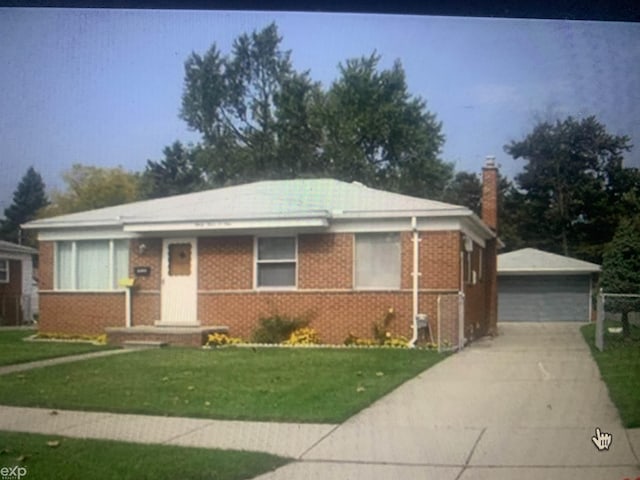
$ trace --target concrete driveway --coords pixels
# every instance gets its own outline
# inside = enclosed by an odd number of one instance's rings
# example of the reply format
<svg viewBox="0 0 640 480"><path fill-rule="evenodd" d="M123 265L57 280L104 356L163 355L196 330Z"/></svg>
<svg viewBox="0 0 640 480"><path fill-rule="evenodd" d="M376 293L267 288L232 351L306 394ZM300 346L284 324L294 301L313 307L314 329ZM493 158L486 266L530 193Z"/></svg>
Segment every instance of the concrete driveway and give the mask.
<svg viewBox="0 0 640 480"><path fill-rule="evenodd" d="M528 480L547 479L635 479L639 476L640 435L630 434L624 430L588 348L581 337L578 324L519 324L499 325L500 336L494 339L483 339L408 382L364 411L332 430L304 453L298 461L259 478L263 480L306 479L445 479L449 480L508 479ZM591 441L596 427L613 435L611 449L599 452Z"/></svg>

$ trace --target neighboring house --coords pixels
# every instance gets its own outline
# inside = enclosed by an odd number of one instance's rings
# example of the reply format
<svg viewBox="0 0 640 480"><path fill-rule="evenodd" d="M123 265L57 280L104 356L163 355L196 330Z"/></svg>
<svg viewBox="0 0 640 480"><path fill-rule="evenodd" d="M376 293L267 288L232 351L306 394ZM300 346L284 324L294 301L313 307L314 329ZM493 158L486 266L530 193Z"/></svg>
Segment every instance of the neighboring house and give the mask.
<svg viewBox="0 0 640 480"><path fill-rule="evenodd" d="M595 275L601 270L599 265L530 248L498 255L498 300L499 321L532 321L543 322L566 321L586 322L591 320L593 311L592 302Z"/></svg>
<svg viewBox="0 0 640 480"><path fill-rule="evenodd" d="M469 339L496 330L497 169L491 159L484 169L484 221L464 207L372 189L357 183L346 183L329 179L303 179L260 182L134 203L34 221L23 227L37 230L40 244L40 330L48 332L99 334L109 327L125 327L151 338L165 326L191 328L226 325L231 335L248 339L261 317L274 313L311 316L311 324L324 342L340 344L350 333L370 339L373 325L392 307L396 315L390 330L410 338L414 333L414 319L418 313L426 313L435 339L439 322L441 338L455 345L463 336ZM120 278L136 277L130 298L119 285Z"/></svg>
<svg viewBox="0 0 640 480"><path fill-rule="evenodd" d="M36 249L0 240L0 325L16 325L32 322L34 313L37 313L37 292L34 284L33 265L33 257L39 253Z"/></svg>

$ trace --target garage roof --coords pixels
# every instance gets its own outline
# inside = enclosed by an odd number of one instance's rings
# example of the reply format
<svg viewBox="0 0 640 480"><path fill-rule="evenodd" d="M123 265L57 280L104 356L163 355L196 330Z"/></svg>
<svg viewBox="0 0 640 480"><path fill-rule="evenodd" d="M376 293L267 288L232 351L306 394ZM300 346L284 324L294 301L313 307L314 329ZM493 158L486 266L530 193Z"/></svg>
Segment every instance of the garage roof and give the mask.
<svg viewBox="0 0 640 480"><path fill-rule="evenodd" d="M574 274L599 272L601 269L599 265L565 256L555 254L532 248L526 248L503 254L498 255L498 265L497 269L499 274Z"/></svg>

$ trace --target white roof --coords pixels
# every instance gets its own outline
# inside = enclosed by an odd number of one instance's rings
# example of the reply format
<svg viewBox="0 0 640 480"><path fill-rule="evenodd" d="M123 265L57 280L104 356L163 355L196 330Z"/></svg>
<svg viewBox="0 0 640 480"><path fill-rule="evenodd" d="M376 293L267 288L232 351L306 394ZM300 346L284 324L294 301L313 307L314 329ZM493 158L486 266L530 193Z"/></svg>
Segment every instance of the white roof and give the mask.
<svg viewBox="0 0 640 480"><path fill-rule="evenodd" d="M486 231L490 233L489 229L466 207L413 197L370 188L358 183L348 183L330 179L298 179L265 181L137 202L33 221L25 225L26 228L40 229L86 227L122 227L126 230L134 231L145 226L173 223L206 222L214 228L215 223L275 219L304 219L327 222L336 218L381 218L414 216L461 216L470 217Z"/></svg>
<svg viewBox="0 0 640 480"><path fill-rule="evenodd" d="M499 274L520 274L529 273L533 274L554 273L558 274L563 273L588 273L597 272L601 269L599 265L584 261L531 248L526 248L502 254L497 256L497 270Z"/></svg>
<svg viewBox="0 0 640 480"><path fill-rule="evenodd" d="M30 247L9 242L0 240L0 253L22 254L27 255L31 255L39 253L36 249Z"/></svg>

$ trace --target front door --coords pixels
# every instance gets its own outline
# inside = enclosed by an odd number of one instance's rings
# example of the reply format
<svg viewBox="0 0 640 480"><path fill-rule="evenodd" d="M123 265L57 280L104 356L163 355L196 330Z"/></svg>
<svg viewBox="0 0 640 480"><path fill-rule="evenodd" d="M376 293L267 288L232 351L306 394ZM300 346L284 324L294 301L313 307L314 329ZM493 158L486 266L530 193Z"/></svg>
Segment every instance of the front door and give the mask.
<svg viewBox="0 0 640 480"><path fill-rule="evenodd" d="M197 242L195 238L188 239L163 239L162 276L161 299L161 323L168 325L194 325L198 323L197 318Z"/></svg>

